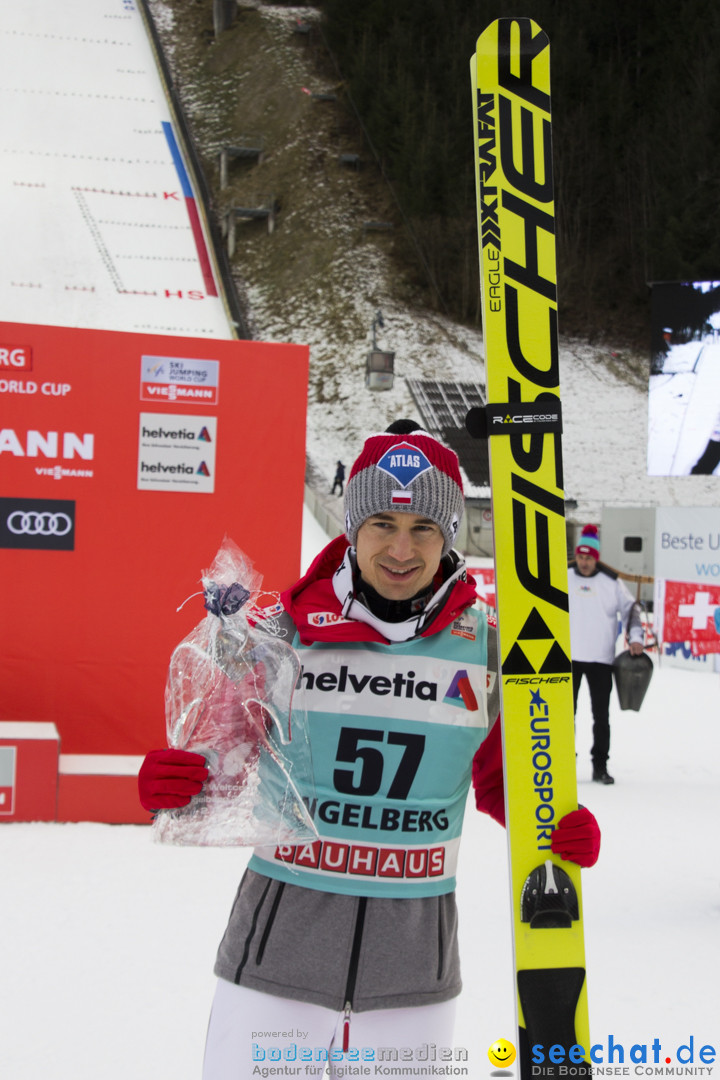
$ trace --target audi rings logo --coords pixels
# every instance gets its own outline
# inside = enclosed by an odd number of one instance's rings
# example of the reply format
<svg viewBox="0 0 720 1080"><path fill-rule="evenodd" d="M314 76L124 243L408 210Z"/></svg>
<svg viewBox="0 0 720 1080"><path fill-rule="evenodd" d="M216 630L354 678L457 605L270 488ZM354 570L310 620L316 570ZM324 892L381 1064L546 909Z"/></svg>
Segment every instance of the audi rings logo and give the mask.
<svg viewBox="0 0 720 1080"><path fill-rule="evenodd" d="M0 547L21 549L74 550L75 530L75 502L67 500L50 500L11 498L1 498L0 503Z"/></svg>
<svg viewBox="0 0 720 1080"><path fill-rule="evenodd" d="M16 510L7 517L7 526L14 535L22 535L65 536L72 530L73 522L70 516L65 513L55 513L35 511L24 511Z"/></svg>

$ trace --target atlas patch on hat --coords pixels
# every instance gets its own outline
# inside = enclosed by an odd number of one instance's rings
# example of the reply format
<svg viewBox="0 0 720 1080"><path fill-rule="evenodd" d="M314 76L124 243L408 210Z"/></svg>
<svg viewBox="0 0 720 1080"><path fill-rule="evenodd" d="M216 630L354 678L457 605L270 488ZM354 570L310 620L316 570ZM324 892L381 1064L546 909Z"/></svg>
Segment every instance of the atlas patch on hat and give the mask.
<svg viewBox="0 0 720 1080"><path fill-rule="evenodd" d="M420 449L407 443L400 443L390 448L377 462L377 467L392 477L402 488L406 488L416 480L419 476L433 468L432 464Z"/></svg>

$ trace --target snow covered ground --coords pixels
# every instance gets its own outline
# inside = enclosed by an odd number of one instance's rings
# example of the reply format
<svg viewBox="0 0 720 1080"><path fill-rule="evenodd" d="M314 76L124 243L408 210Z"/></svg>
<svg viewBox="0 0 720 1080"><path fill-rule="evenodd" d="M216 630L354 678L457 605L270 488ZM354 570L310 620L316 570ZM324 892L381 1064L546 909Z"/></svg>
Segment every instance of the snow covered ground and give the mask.
<svg viewBox="0 0 720 1080"><path fill-rule="evenodd" d="M17 824L0 829L0 957L0 1075L6 1080L199 1080L206 1022L214 987L213 960L248 853L245 849L193 849L156 846L147 827L88 824ZM613 697L611 769L618 782L606 788L589 781L590 705L583 689L578 712L579 800L595 811L604 832L600 863L583 875L591 1035L605 1061L610 1040L623 1046L630 1075L649 1066L630 1064L630 1047L660 1040L663 1055L678 1066L678 1048L693 1041L696 1066L701 1046L720 1048L720 1015L716 977L720 890L716 829L720 758L717 676L657 667L641 713L620 712ZM514 1022L506 858L503 830L469 806L460 860L459 895L464 983L454 1044L469 1049L472 1078L491 1075L486 1050L498 1037L513 1040Z"/></svg>
<svg viewBox="0 0 720 1080"><path fill-rule="evenodd" d="M89 824L16 824L0 829L0 958L0 1076L6 1080L199 1080L206 1023L214 988L213 959L249 852L244 849L174 848L154 844L147 827ZM701 1046L720 1047L716 962L720 914L720 881L715 824L720 773L719 681L717 675L681 670L657 665L641 712L621 712L613 694L611 770L618 780L612 788L590 782L590 704L584 685L580 695L577 724L579 800L594 811L604 832L600 862L582 875L592 1036L606 1062L610 1040L623 1046L627 1065L632 1046L659 1043L676 1068L678 1047L693 1044L696 1064ZM469 1050L472 1077L490 1076L486 1050L497 1038L514 1038L514 1005L506 851L503 829L468 805L458 888L465 990L460 1000L455 1045ZM326 539L306 514L302 562L305 568Z"/></svg>

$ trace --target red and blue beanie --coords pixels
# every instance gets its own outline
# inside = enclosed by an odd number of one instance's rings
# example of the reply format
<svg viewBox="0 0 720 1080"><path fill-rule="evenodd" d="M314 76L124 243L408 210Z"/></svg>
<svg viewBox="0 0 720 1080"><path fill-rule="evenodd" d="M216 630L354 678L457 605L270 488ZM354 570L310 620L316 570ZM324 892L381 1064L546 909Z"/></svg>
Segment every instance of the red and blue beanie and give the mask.
<svg viewBox="0 0 720 1080"><path fill-rule="evenodd" d="M593 525L587 525L583 527L580 540L575 549L576 554L590 555L599 560L600 550L600 546L597 526Z"/></svg>
<svg viewBox="0 0 720 1080"><path fill-rule="evenodd" d="M346 536L354 547L360 526L369 518L379 513L404 512L428 518L439 526L444 538L443 555L453 547L464 510L464 496L457 454L414 422L404 420L393 423L386 432L369 436L350 472L344 496Z"/></svg>

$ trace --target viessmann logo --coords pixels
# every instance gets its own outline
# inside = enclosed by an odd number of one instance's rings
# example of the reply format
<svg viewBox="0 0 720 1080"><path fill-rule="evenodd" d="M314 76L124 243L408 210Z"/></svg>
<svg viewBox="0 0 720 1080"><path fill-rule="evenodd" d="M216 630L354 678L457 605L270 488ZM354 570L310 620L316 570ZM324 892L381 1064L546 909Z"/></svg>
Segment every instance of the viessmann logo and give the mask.
<svg viewBox="0 0 720 1080"><path fill-rule="evenodd" d="M0 547L8 549L75 550L75 500L52 500L13 498L1 498L0 503Z"/></svg>

